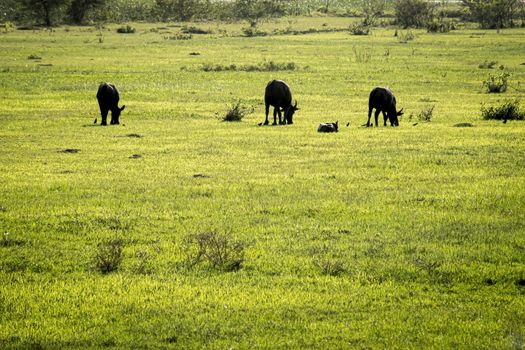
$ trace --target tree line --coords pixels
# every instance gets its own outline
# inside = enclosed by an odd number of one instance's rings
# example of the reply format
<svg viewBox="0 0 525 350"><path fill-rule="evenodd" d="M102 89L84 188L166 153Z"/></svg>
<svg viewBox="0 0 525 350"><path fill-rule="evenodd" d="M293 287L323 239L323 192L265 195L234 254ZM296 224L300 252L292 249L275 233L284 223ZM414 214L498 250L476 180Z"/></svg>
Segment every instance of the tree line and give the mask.
<svg viewBox="0 0 525 350"><path fill-rule="evenodd" d="M253 23L262 18L301 15L310 15L313 11L344 16L355 16L364 17L363 25L373 25L377 17L384 16L387 9L396 24L405 27L424 27L447 15L443 10L446 0L439 2L427 0L1 0L0 5L0 22L8 22L50 26L64 24L83 24L103 22L144 21L232 20L247 20ZM462 0L458 11L451 15L465 20L478 22L481 28L507 28L525 24L525 3L521 0Z"/></svg>

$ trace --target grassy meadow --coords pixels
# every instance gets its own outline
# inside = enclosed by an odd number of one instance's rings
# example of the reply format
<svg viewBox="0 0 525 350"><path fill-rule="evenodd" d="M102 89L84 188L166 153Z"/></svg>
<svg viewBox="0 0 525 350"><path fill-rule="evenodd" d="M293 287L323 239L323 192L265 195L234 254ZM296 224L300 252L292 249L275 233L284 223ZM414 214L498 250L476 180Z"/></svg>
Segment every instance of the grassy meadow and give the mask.
<svg viewBox="0 0 525 350"><path fill-rule="evenodd" d="M324 17L281 19L261 24L259 29L272 35L243 37L243 24L187 23L212 33L188 36L180 25L134 23L135 34L117 34L118 24L104 27L62 27L51 30L11 31L0 33L0 337L1 349L133 348L230 349L461 348L484 349L523 349L525 330L525 123L481 120L480 106L523 97L525 78L525 29L490 31L463 29L440 35L412 29L413 40L403 40L409 32L392 28L376 29L369 36L354 36L343 30L356 20ZM240 243L244 256L238 269L223 270L206 261L188 265L196 246L187 244L191 237L208 231ZM288 81L299 107L292 126L264 126L264 87L272 78ZM398 127L365 128L369 92L374 86L390 86L406 112ZM96 93L99 82L114 82L121 92L121 125L101 127ZM119 239L123 259L115 272L102 273L95 267L101 243ZM499 74L501 64L510 75L508 92L488 95L481 84L491 74ZM240 122L221 122L229 107L238 101L254 110ZM338 134L317 134L318 123L340 121ZM418 121L417 114L434 105L431 122ZM493 69L478 68L484 61L498 61ZM271 61L276 71L264 71ZM473 127L454 127L459 123L470 123Z"/></svg>

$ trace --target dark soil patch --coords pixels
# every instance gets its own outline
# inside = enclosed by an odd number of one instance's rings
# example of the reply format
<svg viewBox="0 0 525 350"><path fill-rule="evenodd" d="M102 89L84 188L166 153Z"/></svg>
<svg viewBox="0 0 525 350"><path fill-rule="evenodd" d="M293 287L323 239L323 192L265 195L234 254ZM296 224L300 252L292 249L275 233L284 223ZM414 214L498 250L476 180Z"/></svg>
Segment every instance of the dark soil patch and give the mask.
<svg viewBox="0 0 525 350"><path fill-rule="evenodd" d="M198 52L192 52L188 54L191 56L198 56L201 54Z"/></svg>
<svg viewBox="0 0 525 350"><path fill-rule="evenodd" d="M525 279L523 278L521 278L516 281L516 285L520 286L521 287L525 286Z"/></svg>
<svg viewBox="0 0 525 350"><path fill-rule="evenodd" d="M210 178L210 176L208 175L203 174L199 173L195 174L192 176L195 178Z"/></svg>
<svg viewBox="0 0 525 350"><path fill-rule="evenodd" d="M58 152L65 153L69 153L73 154L81 152L80 151L80 149L79 149L70 148L66 149L58 151Z"/></svg>
<svg viewBox="0 0 525 350"><path fill-rule="evenodd" d="M473 127L474 125L470 123L457 123L459 124L455 124L454 127Z"/></svg>
<svg viewBox="0 0 525 350"><path fill-rule="evenodd" d="M133 159L137 159L142 158L142 155L138 154L134 154L128 158Z"/></svg>
<svg viewBox="0 0 525 350"><path fill-rule="evenodd" d="M130 134L127 134L126 137L135 138L141 138L144 136L139 134L133 133Z"/></svg>
<svg viewBox="0 0 525 350"><path fill-rule="evenodd" d="M71 170L70 170L63 170L58 173L63 174L71 174L75 172Z"/></svg>

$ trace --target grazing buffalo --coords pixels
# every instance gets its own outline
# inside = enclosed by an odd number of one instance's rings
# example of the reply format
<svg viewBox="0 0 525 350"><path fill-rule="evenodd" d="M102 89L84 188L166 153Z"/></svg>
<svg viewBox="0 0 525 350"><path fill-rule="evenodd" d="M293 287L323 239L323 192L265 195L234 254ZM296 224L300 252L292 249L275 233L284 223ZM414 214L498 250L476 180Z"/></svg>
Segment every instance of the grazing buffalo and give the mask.
<svg viewBox="0 0 525 350"><path fill-rule="evenodd" d="M338 132L338 121L334 122L336 123L321 123L319 126L317 131L320 132L330 133L333 132Z"/></svg>
<svg viewBox="0 0 525 350"><path fill-rule="evenodd" d="M108 111L111 111L111 120L110 124L119 124L119 116L126 106L118 107L119 97L119 92L114 84L108 83L101 83L96 96L99 104L102 120L101 125L107 125L107 122L106 122Z"/></svg>
<svg viewBox="0 0 525 350"><path fill-rule="evenodd" d="M398 117L403 114L403 109L396 111L396 99L391 90L387 88L375 87L371 92L369 98L369 103L368 120L366 126L370 126L370 121L372 109L376 108L375 115L375 126L378 127L378 117L380 112L382 112L384 119L384 126L386 126L387 119L389 119L392 126L398 126L399 122Z"/></svg>
<svg viewBox="0 0 525 350"><path fill-rule="evenodd" d="M279 124L293 124L293 115L298 109L296 100L295 105L291 105L292 95L290 88L284 81L278 80L272 80L267 84L265 91L265 108L266 116L264 125L269 125L268 117L270 105L274 107L274 114L273 112L274 120L273 125L277 125L276 119L277 113L279 117ZM284 112L284 121L281 117L281 112Z"/></svg>

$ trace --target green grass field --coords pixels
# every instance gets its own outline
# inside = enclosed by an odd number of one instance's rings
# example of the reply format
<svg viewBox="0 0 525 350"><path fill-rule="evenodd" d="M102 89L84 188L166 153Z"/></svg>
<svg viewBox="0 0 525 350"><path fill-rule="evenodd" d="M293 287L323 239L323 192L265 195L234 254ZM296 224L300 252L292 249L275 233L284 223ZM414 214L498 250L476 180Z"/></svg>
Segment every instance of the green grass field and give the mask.
<svg viewBox="0 0 525 350"><path fill-rule="evenodd" d="M106 28L74 27L1 33L0 44L0 349L128 348L237 349L453 348L522 349L525 335L525 122L482 121L480 107L523 96L525 77L525 30L480 31L464 29L437 36L414 30L415 38L403 44L392 29L375 29L370 36L353 36L346 32L325 30L346 28L353 20L338 18L296 18L264 23L260 30L320 31L312 34L242 37L241 24L193 24L214 33L174 41L182 27L163 24L136 24L135 34L116 34L117 24ZM244 243L244 261L240 269L227 272L204 262L191 267L186 263L191 251L185 243L190 235L213 232ZM291 126L259 127L264 118L263 90L270 79L287 80L300 107ZM398 127L365 128L369 91L376 86L390 86L406 113ZM119 126L102 127L92 121L100 116L95 96L99 82L115 82L126 107ZM123 257L118 269L105 275L94 267L99 242L122 239ZM481 85L490 73L498 74L500 64L511 74L508 92L488 95ZM220 122L230 105L239 101L255 110L241 122ZM244 67L268 63L295 64L295 71L243 71ZM340 122L339 134L316 133L319 122ZM408 117L435 105L430 123ZM205 72L202 67L233 64L236 70ZM495 69L479 69L483 61L498 61ZM458 123L471 123L473 127L453 127Z"/></svg>

